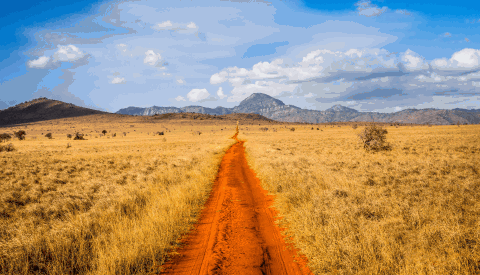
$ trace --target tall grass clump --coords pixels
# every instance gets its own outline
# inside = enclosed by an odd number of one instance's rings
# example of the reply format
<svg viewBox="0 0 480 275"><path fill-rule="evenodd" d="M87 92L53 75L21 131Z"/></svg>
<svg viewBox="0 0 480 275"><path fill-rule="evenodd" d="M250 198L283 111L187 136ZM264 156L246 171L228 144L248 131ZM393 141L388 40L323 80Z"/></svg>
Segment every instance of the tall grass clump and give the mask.
<svg viewBox="0 0 480 275"><path fill-rule="evenodd" d="M4 134L0 134L0 142L5 142L11 139L11 135L7 133L2 133Z"/></svg>

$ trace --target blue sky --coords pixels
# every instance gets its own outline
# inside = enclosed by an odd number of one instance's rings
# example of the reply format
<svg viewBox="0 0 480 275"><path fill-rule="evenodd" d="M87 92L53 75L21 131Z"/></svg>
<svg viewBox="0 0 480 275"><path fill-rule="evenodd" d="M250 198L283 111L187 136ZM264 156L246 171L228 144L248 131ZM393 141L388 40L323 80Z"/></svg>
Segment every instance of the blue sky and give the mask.
<svg viewBox="0 0 480 275"><path fill-rule="evenodd" d="M34 1L9 2L0 12L0 34L4 43L0 46L0 109L42 96L92 108L114 112L125 107L173 106L180 107L191 105L232 107L253 93L261 92L302 108L321 110L339 104L363 111L391 112L409 108L480 108L480 6L472 1L353 1L258 1L242 0L220 1L77 1L71 4L63 0Z"/></svg>

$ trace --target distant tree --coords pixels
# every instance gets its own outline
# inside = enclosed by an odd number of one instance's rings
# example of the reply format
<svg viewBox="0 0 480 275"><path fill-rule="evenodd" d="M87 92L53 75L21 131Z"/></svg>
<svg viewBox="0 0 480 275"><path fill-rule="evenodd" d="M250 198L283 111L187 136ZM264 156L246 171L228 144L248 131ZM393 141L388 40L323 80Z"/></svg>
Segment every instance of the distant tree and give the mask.
<svg viewBox="0 0 480 275"><path fill-rule="evenodd" d="M44 136L50 139L52 139L53 138L51 133L48 133Z"/></svg>
<svg viewBox="0 0 480 275"><path fill-rule="evenodd" d="M25 138L26 132L23 130L19 130L18 132L14 132L16 138L18 138L20 140L24 140Z"/></svg>
<svg viewBox="0 0 480 275"><path fill-rule="evenodd" d="M105 136L107 132L108 131L104 130L102 132L104 135Z"/></svg>
<svg viewBox="0 0 480 275"><path fill-rule="evenodd" d="M352 127L353 129L357 129L359 127L357 126L359 125L356 124L352 125Z"/></svg>
<svg viewBox="0 0 480 275"><path fill-rule="evenodd" d="M72 135L71 134L67 134L67 138L71 139L72 137Z"/></svg>
<svg viewBox="0 0 480 275"><path fill-rule="evenodd" d="M289 130L294 131L295 131L295 128L293 127Z"/></svg>
<svg viewBox="0 0 480 275"><path fill-rule="evenodd" d="M0 134L0 142L6 141L5 142L11 139L11 135L7 133L2 133L4 134Z"/></svg>
<svg viewBox="0 0 480 275"><path fill-rule="evenodd" d="M84 137L84 135L78 132L75 134L74 140L85 140Z"/></svg>

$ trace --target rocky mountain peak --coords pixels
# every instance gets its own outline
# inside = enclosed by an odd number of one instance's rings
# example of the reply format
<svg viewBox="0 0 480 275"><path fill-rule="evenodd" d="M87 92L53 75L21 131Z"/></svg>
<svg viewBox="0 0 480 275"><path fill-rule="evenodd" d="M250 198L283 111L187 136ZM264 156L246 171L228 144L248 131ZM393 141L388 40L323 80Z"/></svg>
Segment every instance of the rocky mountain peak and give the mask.
<svg viewBox="0 0 480 275"><path fill-rule="evenodd" d="M234 108L234 112L249 113L256 112L260 109L271 108L285 105L283 102L268 95L261 93L254 93L239 103L241 104Z"/></svg>
<svg viewBox="0 0 480 275"><path fill-rule="evenodd" d="M337 104L338 105L335 105L327 109L326 111L341 112L359 112L356 110L351 108L345 107L341 105Z"/></svg>

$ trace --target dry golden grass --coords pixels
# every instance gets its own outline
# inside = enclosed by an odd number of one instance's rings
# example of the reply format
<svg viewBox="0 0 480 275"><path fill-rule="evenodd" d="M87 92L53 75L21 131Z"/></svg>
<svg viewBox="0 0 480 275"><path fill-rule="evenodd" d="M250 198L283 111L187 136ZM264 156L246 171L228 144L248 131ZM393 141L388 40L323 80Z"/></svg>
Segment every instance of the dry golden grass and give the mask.
<svg viewBox="0 0 480 275"><path fill-rule="evenodd" d="M290 126L277 126L277 132L260 130L261 126L248 130L243 126L238 138L248 140L245 144L250 164L257 173L264 187L276 196L276 207L282 217L280 223L288 226L287 234L291 236L296 245L308 258L310 267L315 274L480 274L480 126L388 127L387 141L391 143L393 150L376 153L366 152L358 141L357 135L363 128L354 129L345 126L315 125L297 125L295 132L289 131Z"/></svg>
<svg viewBox="0 0 480 275"><path fill-rule="evenodd" d="M217 172L218 166L225 151L234 141L230 139L235 125L221 125L215 122L206 122L201 125L191 121L175 122L132 117L95 115L84 117L40 122L21 127L0 128L0 133L25 129L27 133L25 141L11 140L16 150L12 152L0 152L0 274L141 274L158 271L168 255L177 244L177 240L190 229L206 199ZM68 139L66 134L78 132L86 134L86 140ZM152 135L158 131L165 131L165 136ZM53 139L44 137L47 132L52 133ZM104 137L101 133L105 128L108 132ZM191 134L199 130L202 134Z"/></svg>

